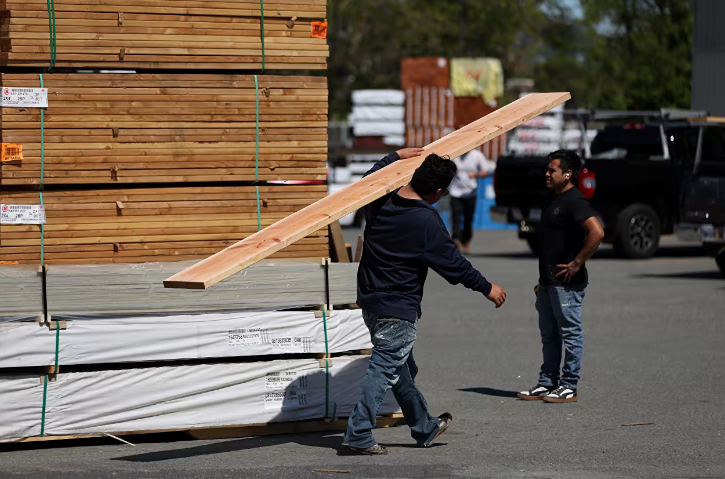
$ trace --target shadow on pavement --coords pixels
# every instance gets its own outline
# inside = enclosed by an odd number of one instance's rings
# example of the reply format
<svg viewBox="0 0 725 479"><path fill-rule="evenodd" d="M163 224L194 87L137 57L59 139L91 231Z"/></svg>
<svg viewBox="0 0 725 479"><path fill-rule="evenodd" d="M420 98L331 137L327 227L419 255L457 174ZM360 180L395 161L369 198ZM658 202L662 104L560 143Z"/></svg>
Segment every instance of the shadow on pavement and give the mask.
<svg viewBox="0 0 725 479"><path fill-rule="evenodd" d="M476 393L491 396L511 398L516 398L518 393L517 391L512 391L496 389L494 388L481 387L479 388L471 388L459 389L459 391Z"/></svg>
<svg viewBox="0 0 725 479"><path fill-rule="evenodd" d="M336 450L339 455L355 454L342 445L342 436L340 432L319 432L315 433L254 437L237 439L172 450L152 452L115 458L112 460L134 462L155 462L240 451L267 447L291 443L305 446L318 447Z"/></svg>
<svg viewBox="0 0 725 479"><path fill-rule="evenodd" d="M710 280L714 279L725 280L725 277L718 271L706 271L704 272L692 272L674 273L652 274L645 274L633 276L636 278L649 278L664 279L668 278L673 279L705 279Z"/></svg>

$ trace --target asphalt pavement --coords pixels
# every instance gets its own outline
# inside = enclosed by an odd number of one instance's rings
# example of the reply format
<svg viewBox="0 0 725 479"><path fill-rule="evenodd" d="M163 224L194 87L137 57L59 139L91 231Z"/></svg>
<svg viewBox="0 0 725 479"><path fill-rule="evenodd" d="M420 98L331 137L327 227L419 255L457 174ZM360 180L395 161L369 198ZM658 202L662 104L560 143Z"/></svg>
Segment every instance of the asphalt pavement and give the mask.
<svg viewBox="0 0 725 479"><path fill-rule="evenodd" d="M505 287L509 299L499 311L479 294L449 284L431 272L427 285L415 354L420 370L417 381L434 414L452 412L454 424L433 448L415 449L406 426L375 431L376 440L390 447L389 456L369 457L349 455L341 445L341 433L322 433L192 442L171 436L147 436L133 447L108 439L44 444L0 446L0 477L113 478L236 478L269 477L292 478L420 478L457 477L504 478L725 478L725 279L719 276L713 259L703 255L699 247L666 237L662 251L653 259L636 261L620 260L605 246L589 264L590 281L583 312L585 347L578 403L548 404L516 400L515 393L535 384L541 359L533 290L537 277L536 260L512 232L477 232L469 259L489 280ZM356 230L345 230L348 241L355 245ZM313 469L350 471L345 473L317 472Z"/></svg>

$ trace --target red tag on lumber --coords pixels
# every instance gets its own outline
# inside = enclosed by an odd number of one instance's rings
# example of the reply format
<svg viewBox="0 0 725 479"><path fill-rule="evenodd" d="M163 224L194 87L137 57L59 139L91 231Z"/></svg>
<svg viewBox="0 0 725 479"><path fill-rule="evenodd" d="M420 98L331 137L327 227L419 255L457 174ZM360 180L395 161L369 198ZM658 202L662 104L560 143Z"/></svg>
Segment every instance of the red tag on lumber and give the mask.
<svg viewBox="0 0 725 479"><path fill-rule="evenodd" d="M327 35L328 23L326 22L316 22L311 22L311 37L327 39Z"/></svg>
<svg viewBox="0 0 725 479"><path fill-rule="evenodd" d="M0 151L0 161L4 162L17 161L23 159L22 152L22 145L18 144L2 144Z"/></svg>

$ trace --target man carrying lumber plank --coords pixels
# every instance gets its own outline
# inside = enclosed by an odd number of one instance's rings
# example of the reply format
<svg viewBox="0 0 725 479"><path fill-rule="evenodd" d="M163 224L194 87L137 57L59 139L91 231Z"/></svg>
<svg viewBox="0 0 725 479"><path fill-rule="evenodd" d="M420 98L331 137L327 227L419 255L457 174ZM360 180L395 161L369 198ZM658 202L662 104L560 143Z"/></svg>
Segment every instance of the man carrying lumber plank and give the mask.
<svg viewBox="0 0 725 479"><path fill-rule="evenodd" d="M391 388L419 447L427 447L451 425L452 415L446 412L437 418L430 416L424 397L413 382L418 370L412 355L417 329L417 321L421 316L421 303L424 285L429 267L453 284L461 284L484 295L499 308L507 296L502 288L487 281L460 253L448 232L438 212L432 205L448 194L448 188L457 171L456 165L449 160L431 153L415 172L410 183L396 191L375 201L365 208L366 224L363 254L358 273L358 304L363 310L363 316L371 335L373 351L362 386L359 400L350 417L344 443L357 453L369 455L387 454L387 448L376 443L372 433L377 412L387 391ZM390 154L374 165L366 176L397 161L420 156L425 150L418 148L409 148Z"/></svg>

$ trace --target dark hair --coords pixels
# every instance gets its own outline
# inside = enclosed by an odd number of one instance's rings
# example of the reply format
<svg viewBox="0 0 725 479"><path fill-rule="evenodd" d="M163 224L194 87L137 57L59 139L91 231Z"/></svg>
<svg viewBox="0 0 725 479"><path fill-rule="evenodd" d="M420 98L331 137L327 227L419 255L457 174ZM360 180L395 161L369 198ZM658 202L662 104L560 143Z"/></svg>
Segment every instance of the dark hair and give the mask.
<svg viewBox="0 0 725 479"><path fill-rule="evenodd" d="M413 175L410 185L418 195L423 196L434 193L440 189L447 189L456 174L457 170L455 163L448 158L439 156L435 154L430 154L416 170Z"/></svg>
<svg viewBox="0 0 725 479"><path fill-rule="evenodd" d="M563 173L570 170L572 171L572 182L575 182L582 167L582 162L580 156L576 153L574 151L562 149L551 153L547 156L549 161L556 159L560 160L560 167Z"/></svg>

